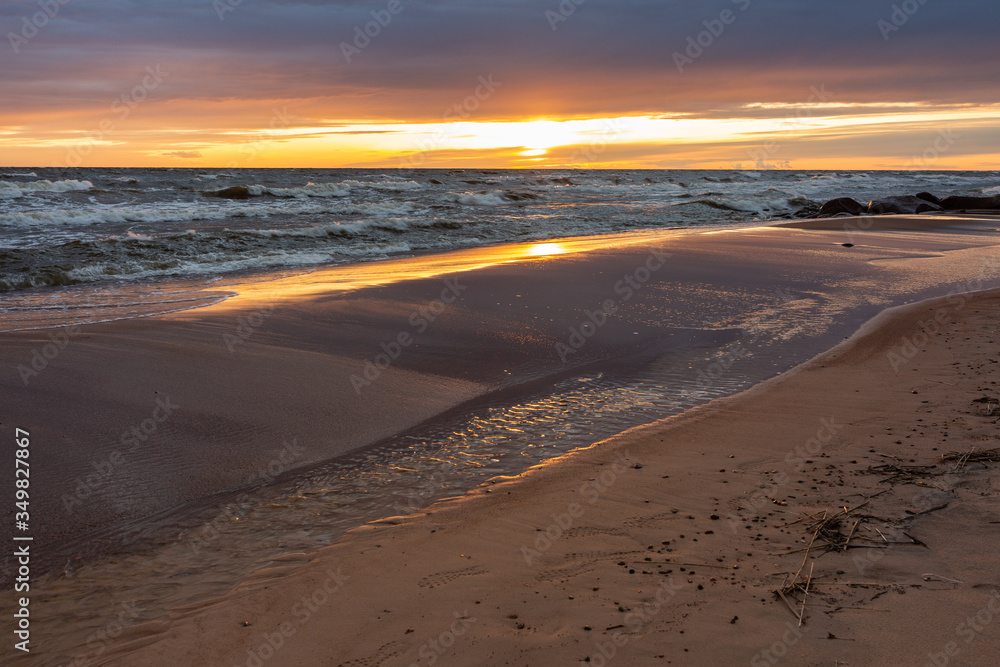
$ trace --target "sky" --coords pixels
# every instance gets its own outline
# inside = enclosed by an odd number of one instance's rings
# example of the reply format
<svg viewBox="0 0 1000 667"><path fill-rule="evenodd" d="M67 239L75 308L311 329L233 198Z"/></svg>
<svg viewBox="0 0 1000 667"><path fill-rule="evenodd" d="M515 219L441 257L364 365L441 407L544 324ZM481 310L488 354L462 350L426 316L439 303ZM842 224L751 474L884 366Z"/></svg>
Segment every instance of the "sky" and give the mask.
<svg viewBox="0 0 1000 667"><path fill-rule="evenodd" d="M0 0L0 164L8 166L163 167L591 168L997 169L1000 146L1000 52L995 0L711 0L341 0Z"/></svg>

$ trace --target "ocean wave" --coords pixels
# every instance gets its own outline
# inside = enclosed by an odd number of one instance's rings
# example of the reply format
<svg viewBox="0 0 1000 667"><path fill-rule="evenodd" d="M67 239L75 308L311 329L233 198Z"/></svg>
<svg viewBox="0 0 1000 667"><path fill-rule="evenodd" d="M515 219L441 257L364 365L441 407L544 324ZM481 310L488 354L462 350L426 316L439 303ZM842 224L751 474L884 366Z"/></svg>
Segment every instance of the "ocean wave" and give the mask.
<svg viewBox="0 0 1000 667"><path fill-rule="evenodd" d="M0 275L0 292L37 287L58 286L126 279L131 280L177 276L206 276L279 268L302 268L363 258L374 259L412 250L410 244L403 242L369 243L312 251L275 249L249 255L237 249L225 252L203 252L193 256L180 256L151 252L146 256L122 256L109 261L91 261L68 267L42 267L16 274Z"/></svg>
<svg viewBox="0 0 1000 667"><path fill-rule="evenodd" d="M420 190L426 189L427 185L413 181L394 181L376 182L366 181L346 180L340 184L352 188L368 188L380 190L402 192Z"/></svg>
<svg viewBox="0 0 1000 667"><path fill-rule="evenodd" d="M0 182L0 198L14 198L36 193L61 193L75 191L84 191L92 189L94 185L89 181L69 180L57 181L41 180L32 182Z"/></svg>
<svg viewBox="0 0 1000 667"><path fill-rule="evenodd" d="M276 197L289 198L328 197L341 197L350 194L350 187L340 183L309 183L305 186L288 188L273 188L261 185L234 186L220 190L202 192L206 196L230 199L246 199L268 195Z"/></svg>
<svg viewBox="0 0 1000 667"><path fill-rule="evenodd" d="M453 222L440 221L432 217L416 217L414 218L392 218L370 219L355 221L340 221L327 224L300 228L292 228L257 230L226 230L234 234L272 238L293 237L352 236L366 233L372 230L382 230L396 232L404 232L415 229L454 229L463 226Z"/></svg>
<svg viewBox="0 0 1000 667"><path fill-rule="evenodd" d="M442 200L473 206L504 206L516 202L540 199L540 195L525 191L508 191L497 190L487 192L475 193L471 192L461 193L448 192L441 196Z"/></svg>
<svg viewBox="0 0 1000 667"><path fill-rule="evenodd" d="M408 202L386 202L382 203L345 203L298 206L276 205L248 205L216 206L196 205L180 208L163 207L159 208L90 208L24 211L0 214L0 226L56 226L77 225L81 226L105 223L160 223L221 220L243 218L261 218L281 214L316 215L361 215L379 217L407 215L413 211L413 205Z"/></svg>
<svg viewBox="0 0 1000 667"><path fill-rule="evenodd" d="M750 213L759 216L769 217L780 214L786 214L802 208L819 204L814 200L799 195L786 198L765 200L722 199L698 199L677 204L676 206L683 206L702 205L720 210L738 213Z"/></svg>

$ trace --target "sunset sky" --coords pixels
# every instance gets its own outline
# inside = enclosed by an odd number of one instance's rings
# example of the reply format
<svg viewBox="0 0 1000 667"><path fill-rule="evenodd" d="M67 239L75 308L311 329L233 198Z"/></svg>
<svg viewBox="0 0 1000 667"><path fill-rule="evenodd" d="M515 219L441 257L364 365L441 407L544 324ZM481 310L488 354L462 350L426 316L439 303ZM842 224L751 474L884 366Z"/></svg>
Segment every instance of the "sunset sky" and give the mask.
<svg viewBox="0 0 1000 667"><path fill-rule="evenodd" d="M1000 74L995 1L987 0L908 0L896 4L869 0L715 0L708 2L661 0L149 0L7 0L0 2L0 165L12 166L339 167L536 167L938 169L996 169L1000 155Z"/></svg>

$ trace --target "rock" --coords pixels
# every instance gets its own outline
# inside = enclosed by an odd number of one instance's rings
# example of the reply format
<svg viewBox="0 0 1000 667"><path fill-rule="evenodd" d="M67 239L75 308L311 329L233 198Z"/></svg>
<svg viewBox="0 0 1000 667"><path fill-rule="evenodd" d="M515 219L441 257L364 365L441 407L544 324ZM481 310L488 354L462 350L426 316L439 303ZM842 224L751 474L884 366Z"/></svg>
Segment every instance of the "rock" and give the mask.
<svg viewBox="0 0 1000 667"><path fill-rule="evenodd" d="M868 213L872 215L891 214L913 214L926 211L942 210L941 207L923 198L916 196L895 196L869 202Z"/></svg>
<svg viewBox="0 0 1000 667"><path fill-rule="evenodd" d="M944 210L1000 210L1000 194L992 197L979 197L957 196L948 197L941 201L941 205Z"/></svg>
<svg viewBox="0 0 1000 667"><path fill-rule="evenodd" d="M845 213L851 216L861 215L865 212L866 207L855 200L847 197L832 200L825 203L820 209L818 217L824 218L837 216L838 214Z"/></svg>
<svg viewBox="0 0 1000 667"><path fill-rule="evenodd" d="M821 209L817 203L813 202L809 202L804 204L801 208L794 212L793 215L796 218L811 218L819 216Z"/></svg>
<svg viewBox="0 0 1000 667"><path fill-rule="evenodd" d="M248 188L244 186L235 186L216 191L203 192L204 196L231 199L248 199L252 196Z"/></svg>
<svg viewBox="0 0 1000 667"><path fill-rule="evenodd" d="M925 192L921 192L916 195L916 197L924 200L930 203L940 206L942 201L934 195L930 193Z"/></svg>

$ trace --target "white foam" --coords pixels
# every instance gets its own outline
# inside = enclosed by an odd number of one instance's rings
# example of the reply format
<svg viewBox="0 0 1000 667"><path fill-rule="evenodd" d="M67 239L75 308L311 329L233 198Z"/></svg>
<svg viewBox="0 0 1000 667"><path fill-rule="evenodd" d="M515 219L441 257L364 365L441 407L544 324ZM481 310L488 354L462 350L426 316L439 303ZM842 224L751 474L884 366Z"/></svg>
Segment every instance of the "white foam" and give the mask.
<svg viewBox="0 0 1000 667"><path fill-rule="evenodd" d="M88 225L106 223L160 223L194 221L221 220L236 218L258 218L284 214L325 215L362 215L374 217L388 217L405 215L413 211L413 205L407 202L361 203L360 204L340 203L305 205L289 202L288 204L270 205L259 204L207 205L200 203L189 207L129 208L120 207L40 210L9 213L0 213L0 226Z"/></svg>
<svg viewBox="0 0 1000 667"><path fill-rule="evenodd" d="M993 195L1000 194L1000 186L996 186L992 187L986 187L981 190L984 195Z"/></svg>
<svg viewBox="0 0 1000 667"><path fill-rule="evenodd" d="M70 270L66 274L71 280L81 282L93 282L126 277L133 279L180 275L209 275L279 267L304 267L330 263L336 256L330 252L291 252L277 249L260 255L235 259L212 253L200 254L197 260L177 260L165 267L163 258L140 260L123 260L116 262L100 262ZM411 245L399 242L387 244L369 244L335 249L334 254L352 257L369 257L411 251Z"/></svg>
<svg viewBox="0 0 1000 667"><path fill-rule="evenodd" d="M486 193L446 193L441 197L445 200L468 205L479 206L503 206L510 203L503 195L501 191L494 191Z"/></svg>
<svg viewBox="0 0 1000 667"><path fill-rule="evenodd" d="M409 219L389 218L356 221L334 222L329 224L300 228L292 228L257 230L229 230L238 233L269 238L290 237L307 237L348 236L360 234L372 229L383 229L401 232L414 228L427 227L433 225L435 221L429 218Z"/></svg>
<svg viewBox="0 0 1000 667"><path fill-rule="evenodd" d="M89 181L69 180L59 181L39 180L41 181L26 182L0 183L0 198L12 198L24 196L31 193L44 192L62 193L72 191L85 191L93 188L93 184Z"/></svg>
<svg viewBox="0 0 1000 667"><path fill-rule="evenodd" d="M257 196L265 194L280 197L339 197L346 196L350 191L350 187L339 183L310 183L304 186L293 188L271 188L257 185L248 187L250 194Z"/></svg>
<svg viewBox="0 0 1000 667"><path fill-rule="evenodd" d="M342 185L354 188L371 188L380 190L395 191L410 191L426 189L427 185L413 181L396 181L374 182L349 180L342 182Z"/></svg>
<svg viewBox="0 0 1000 667"><path fill-rule="evenodd" d="M127 209L123 208L89 209L66 209L50 211L31 211L0 214L0 225L25 226L68 225L88 225L104 223L167 222L221 219L230 218L231 212L219 207L202 207L187 209Z"/></svg>

